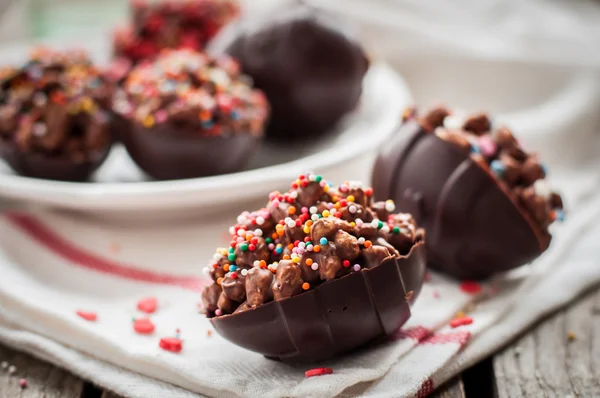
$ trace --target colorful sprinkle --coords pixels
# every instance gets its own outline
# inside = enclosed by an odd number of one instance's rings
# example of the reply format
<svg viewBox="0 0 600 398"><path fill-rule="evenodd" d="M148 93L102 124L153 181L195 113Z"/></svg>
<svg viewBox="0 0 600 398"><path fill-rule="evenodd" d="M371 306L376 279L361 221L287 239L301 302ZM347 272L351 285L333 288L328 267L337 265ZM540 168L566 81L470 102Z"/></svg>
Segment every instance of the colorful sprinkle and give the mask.
<svg viewBox="0 0 600 398"><path fill-rule="evenodd" d="M466 294L475 295L481 292L482 290L482 286L478 283L474 281L463 281L460 285L460 290Z"/></svg>
<svg viewBox="0 0 600 398"><path fill-rule="evenodd" d="M314 368L316 369L312 369L305 372L305 377L307 378L324 375L333 374L333 369L331 368Z"/></svg>
<svg viewBox="0 0 600 398"><path fill-rule="evenodd" d="M305 281L302 285L302 289L305 290L309 290L310 288L310 284L306 282Z"/></svg>
<svg viewBox="0 0 600 398"><path fill-rule="evenodd" d="M75 312L78 316L87 321L94 322L97 320L97 313L88 311L79 310Z"/></svg>
<svg viewBox="0 0 600 398"><path fill-rule="evenodd" d="M465 316L461 316L463 317L458 317L453 319L450 321L450 325L452 328L456 328L462 326L468 325L473 323L473 319L471 317Z"/></svg>
<svg viewBox="0 0 600 398"><path fill-rule="evenodd" d="M495 175L499 178L503 176L505 169L503 164L500 160L496 159L497 160L493 160L490 164L490 168Z"/></svg>
<svg viewBox="0 0 600 398"><path fill-rule="evenodd" d="M155 326L149 318L138 318L140 319L135 319L133 323L133 329L139 334L151 334L155 331Z"/></svg>
<svg viewBox="0 0 600 398"><path fill-rule="evenodd" d="M149 298L144 298L138 301L137 305L137 309L143 312L148 313L153 313L155 312L157 308L158 302L156 297L147 297Z"/></svg>
<svg viewBox="0 0 600 398"><path fill-rule="evenodd" d="M161 338L159 342L159 347L167 351L177 353L181 352L183 343L181 339L174 337L164 337L166 338Z"/></svg>

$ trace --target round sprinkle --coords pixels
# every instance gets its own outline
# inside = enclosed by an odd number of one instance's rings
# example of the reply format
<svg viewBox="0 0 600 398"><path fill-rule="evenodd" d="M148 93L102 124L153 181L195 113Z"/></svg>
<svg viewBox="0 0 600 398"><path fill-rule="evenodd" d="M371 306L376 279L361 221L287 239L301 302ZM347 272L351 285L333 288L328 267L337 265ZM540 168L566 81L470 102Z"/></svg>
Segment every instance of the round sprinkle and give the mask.
<svg viewBox="0 0 600 398"><path fill-rule="evenodd" d="M317 245L313 247L314 252L318 253L318 251L319 253L321 249L319 245Z"/></svg>
<svg viewBox="0 0 600 398"><path fill-rule="evenodd" d="M220 277L218 278L217 278L216 282L219 286L220 285L223 279L224 278Z"/></svg>
<svg viewBox="0 0 600 398"><path fill-rule="evenodd" d="M349 202L355 202L355 197L352 195L350 195L345 199Z"/></svg>
<svg viewBox="0 0 600 398"><path fill-rule="evenodd" d="M361 270L361 266L359 264L355 264L353 267L353 269L356 273L357 272Z"/></svg>
<svg viewBox="0 0 600 398"><path fill-rule="evenodd" d="M365 238L363 237L359 237L361 238L357 238L359 239L357 240L360 245L363 245L365 242ZM357 224L358 226L358 223Z"/></svg>
<svg viewBox="0 0 600 398"><path fill-rule="evenodd" d="M349 213L354 214L358 211L357 210L356 206L352 205L351 204L348 208Z"/></svg>
<svg viewBox="0 0 600 398"><path fill-rule="evenodd" d="M315 271L316 271L320 268L319 267L318 263L314 263L311 265L311 269Z"/></svg>
<svg viewBox="0 0 600 398"><path fill-rule="evenodd" d="M263 233L262 229L257 229L254 231L254 235L260 237L264 236L263 235Z"/></svg>
<svg viewBox="0 0 600 398"><path fill-rule="evenodd" d="M321 239L320 237L319 243L322 245L326 245L328 243L328 239L326 237L322 237Z"/></svg>
<svg viewBox="0 0 600 398"><path fill-rule="evenodd" d="M312 369L305 372L305 377L307 378L324 375L330 374L334 373L332 368L314 368L316 369Z"/></svg>
<svg viewBox="0 0 600 398"><path fill-rule="evenodd" d="M310 288L310 284L306 282L305 281L302 285L303 290L309 290Z"/></svg>
<svg viewBox="0 0 600 398"><path fill-rule="evenodd" d="M228 260L233 262L234 261L236 260L236 255L234 253L230 253L228 256Z"/></svg>
<svg viewBox="0 0 600 398"><path fill-rule="evenodd" d="M246 243L240 245L240 249L243 251L247 251L248 249L248 244L244 244Z"/></svg>
<svg viewBox="0 0 600 398"><path fill-rule="evenodd" d="M385 203L385 207L386 211L391 212L393 212L394 211L396 207L394 201L390 200L387 200Z"/></svg>
<svg viewBox="0 0 600 398"><path fill-rule="evenodd" d="M6 361L2 361L0 364L0 366L2 369L6 369L8 367L8 363Z"/></svg>
<svg viewBox="0 0 600 398"><path fill-rule="evenodd" d="M308 258L309 259L306 259L305 263L308 267L309 266L313 265L314 261L312 259Z"/></svg>
<svg viewBox="0 0 600 398"><path fill-rule="evenodd" d="M399 227L395 227L392 229L392 233L397 235L398 234L400 233L400 229Z"/></svg>
<svg viewBox="0 0 600 398"><path fill-rule="evenodd" d="M330 214L329 210L324 210L322 214L324 218L325 217L329 217L330 215Z"/></svg>
<svg viewBox="0 0 600 398"><path fill-rule="evenodd" d="M246 276L248 272L248 270L246 269L242 269L241 272L242 276Z"/></svg>
<svg viewBox="0 0 600 398"><path fill-rule="evenodd" d="M349 265L351 265L349 260L343 260L342 265L347 268L351 266Z"/></svg>
<svg viewBox="0 0 600 398"><path fill-rule="evenodd" d="M9 374L13 374L16 373L17 368L15 367L17 366L12 365L8 367L8 372Z"/></svg>
<svg viewBox="0 0 600 398"><path fill-rule="evenodd" d="M309 210L311 214L316 214L318 211L317 207L315 206L311 206Z"/></svg>
<svg viewBox="0 0 600 398"><path fill-rule="evenodd" d="M234 272L239 268L235 265L230 265L229 270L230 272Z"/></svg>
<svg viewBox="0 0 600 398"><path fill-rule="evenodd" d="M22 378L19 381L19 385L22 389L26 388L28 384L26 379Z"/></svg>
<svg viewBox="0 0 600 398"><path fill-rule="evenodd" d="M365 248L368 248L372 246L372 242L370 240L366 240L364 243Z"/></svg>
<svg viewBox="0 0 600 398"><path fill-rule="evenodd" d="M496 159L497 160L493 160L490 164L490 167L492 171L497 177L501 177L503 175L504 171L504 166L500 160Z"/></svg>
<svg viewBox="0 0 600 398"><path fill-rule="evenodd" d="M217 309L215 312L216 317L217 316L221 316L222 314L222 313L221 309Z"/></svg>

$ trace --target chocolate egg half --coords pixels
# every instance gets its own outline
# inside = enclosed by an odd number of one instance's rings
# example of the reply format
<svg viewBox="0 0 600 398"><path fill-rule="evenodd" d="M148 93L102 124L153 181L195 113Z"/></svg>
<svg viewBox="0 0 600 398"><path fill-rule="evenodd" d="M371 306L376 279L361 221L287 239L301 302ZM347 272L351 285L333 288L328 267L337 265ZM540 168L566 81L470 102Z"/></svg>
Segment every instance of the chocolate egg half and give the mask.
<svg viewBox="0 0 600 398"><path fill-rule="evenodd" d="M228 315L212 318L211 322L221 336L239 346L262 354L270 358L294 362L312 362L326 359L357 348L368 343L393 334L411 317L410 307L420 292L425 273L425 246L420 242L415 245L407 256L389 257L377 266L347 275L320 285L314 289L293 297L267 303L253 309Z"/></svg>
<svg viewBox="0 0 600 398"><path fill-rule="evenodd" d="M443 140L431 131L426 131L422 124L413 119L405 122L381 150L373 170L372 181L375 198L392 198L401 211L410 212L418 223L427 230L427 258L430 266L462 279L479 279L526 264L536 258L548 248L551 237L547 231L539 227L528 212L524 210L513 193L497 180L490 170L477 163L470 154L453 143Z"/></svg>

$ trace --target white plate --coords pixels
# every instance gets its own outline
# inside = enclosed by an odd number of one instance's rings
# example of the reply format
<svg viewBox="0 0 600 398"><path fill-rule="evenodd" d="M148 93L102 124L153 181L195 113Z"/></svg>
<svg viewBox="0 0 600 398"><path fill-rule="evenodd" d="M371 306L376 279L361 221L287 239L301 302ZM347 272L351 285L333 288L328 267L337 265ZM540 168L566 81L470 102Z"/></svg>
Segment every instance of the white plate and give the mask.
<svg viewBox="0 0 600 398"><path fill-rule="evenodd" d="M286 189L289 183L301 173L310 170L320 173L331 180L338 181L342 179L368 179L376 149L394 129L399 122L401 110L411 102L411 94L401 77L385 64L373 64L364 81L364 90L359 108L342 122L337 130L321 141L310 146L277 148L265 145L254 157L248 170L237 173L196 179L157 182L147 180L134 164L121 146L116 146L106 162L98 172L93 183L68 183L27 178L16 175L4 164L0 164L0 197L24 203L107 216L150 217L188 214L193 211L204 213L214 213L217 206L228 206L257 200L263 202L270 191L278 189ZM17 62L26 52L26 47L14 46L10 49L0 49L3 64ZM101 62L107 55L105 43L89 44L85 47L92 52L93 57Z"/></svg>

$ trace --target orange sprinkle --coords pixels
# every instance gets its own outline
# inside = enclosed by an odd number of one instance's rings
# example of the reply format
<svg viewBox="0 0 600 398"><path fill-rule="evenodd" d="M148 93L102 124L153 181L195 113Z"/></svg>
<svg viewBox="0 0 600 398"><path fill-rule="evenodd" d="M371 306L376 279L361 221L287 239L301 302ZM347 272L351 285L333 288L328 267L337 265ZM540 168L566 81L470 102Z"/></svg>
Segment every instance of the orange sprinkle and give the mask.
<svg viewBox="0 0 600 398"><path fill-rule="evenodd" d="M293 243L289 243L291 244L287 244L289 245L287 246L289 250L292 250L294 248L294 244Z"/></svg>
<svg viewBox="0 0 600 398"><path fill-rule="evenodd" d="M302 288L305 290L309 290L310 288L310 284L306 282L302 284Z"/></svg>
<svg viewBox="0 0 600 398"><path fill-rule="evenodd" d="M332 202L337 204L337 203L339 200L339 196L335 195L333 195L332 198Z"/></svg>
<svg viewBox="0 0 600 398"><path fill-rule="evenodd" d="M336 209L340 209L341 208L341 204L338 202L337 201L334 205L334 206Z"/></svg>
<svg viewBox="0 0 600 398"><path fill-rule="evenodd" d="M313 260L309 258L310 259L307 259L305 263L306 263L307 266L311 266L313 264Z"/></svg>
<svg viewBox="0 0 600 398"><path fill-rule="evenodd" d="M372 246L372 242L369 240L368 240L364 242L364 247L367 248L371 247Z"/></svg>
<svg viewBox="0 0 600 398"><path fill-rule="evenodd" d="M314 222L311 220L307 220L306 222L306 226L308 226L310 228L313 224Z"/></svg>
<svg viewBox="0 0 600 398"><path fill-rule="evenodd" d="M320 252L321 249L319 245L315 245L313 249L315 253L316 251L316 253Z"/></svg>
<svg viewBox="0 0 600 398"><path fill-rule="evenodd" d="M267 268L267 265L265 260L260 260L259 265L260 268Z"/></svg>
<svg viewBox="0 0 600 398"><path fill-rule="evenodd" d="M550 211L549 215L549 219L551 223L552 222L556 220L556 215L555 211Z"/></svg>
<svg viewBox="0 0 600 398"><path fill-rule="evenodd" d="M272 237L273 240L278 239L278 235L277 233L273 233L271 237Z"/></svg>
<svg viewBox="0 0 600 398"><path fill-rule="evenodd" d="M277 233L278 236L282 236L284 235L284 231L282 230L278 230Z"/></svg>
<svg viewBox="0 0 600 398"><path fill-rule="evenodd" d="M219 286L220 285L223 279L222 277L218 277L216 282Z"/></svg>
<svg viewBox="0 0 600 398"><path fill-rule="evenodd" d="M286 254L286 255L283 256L284 261L285 260L289 260L290 258L290 256Z"/></svg>
<svg viewBox="0 0 600 398"><path fill-rule="evenodd" d="M288 214L292 215L296 213L296 208L294 206L290 206L288 209Z"/></svg>
<svg viewBox="0 0 600 398"><path fill-rule="evenodd" d="M245 240L248 241L250 241L253 237L253 235L252 234L248 234L245 236Z"/></svg>
<svg viewBox="0 0 600 398"><path fill-rule="evenodd" d="M229 271L230 264L226 264L223 266L223 270L226 272L230 272Z"/></svg>

